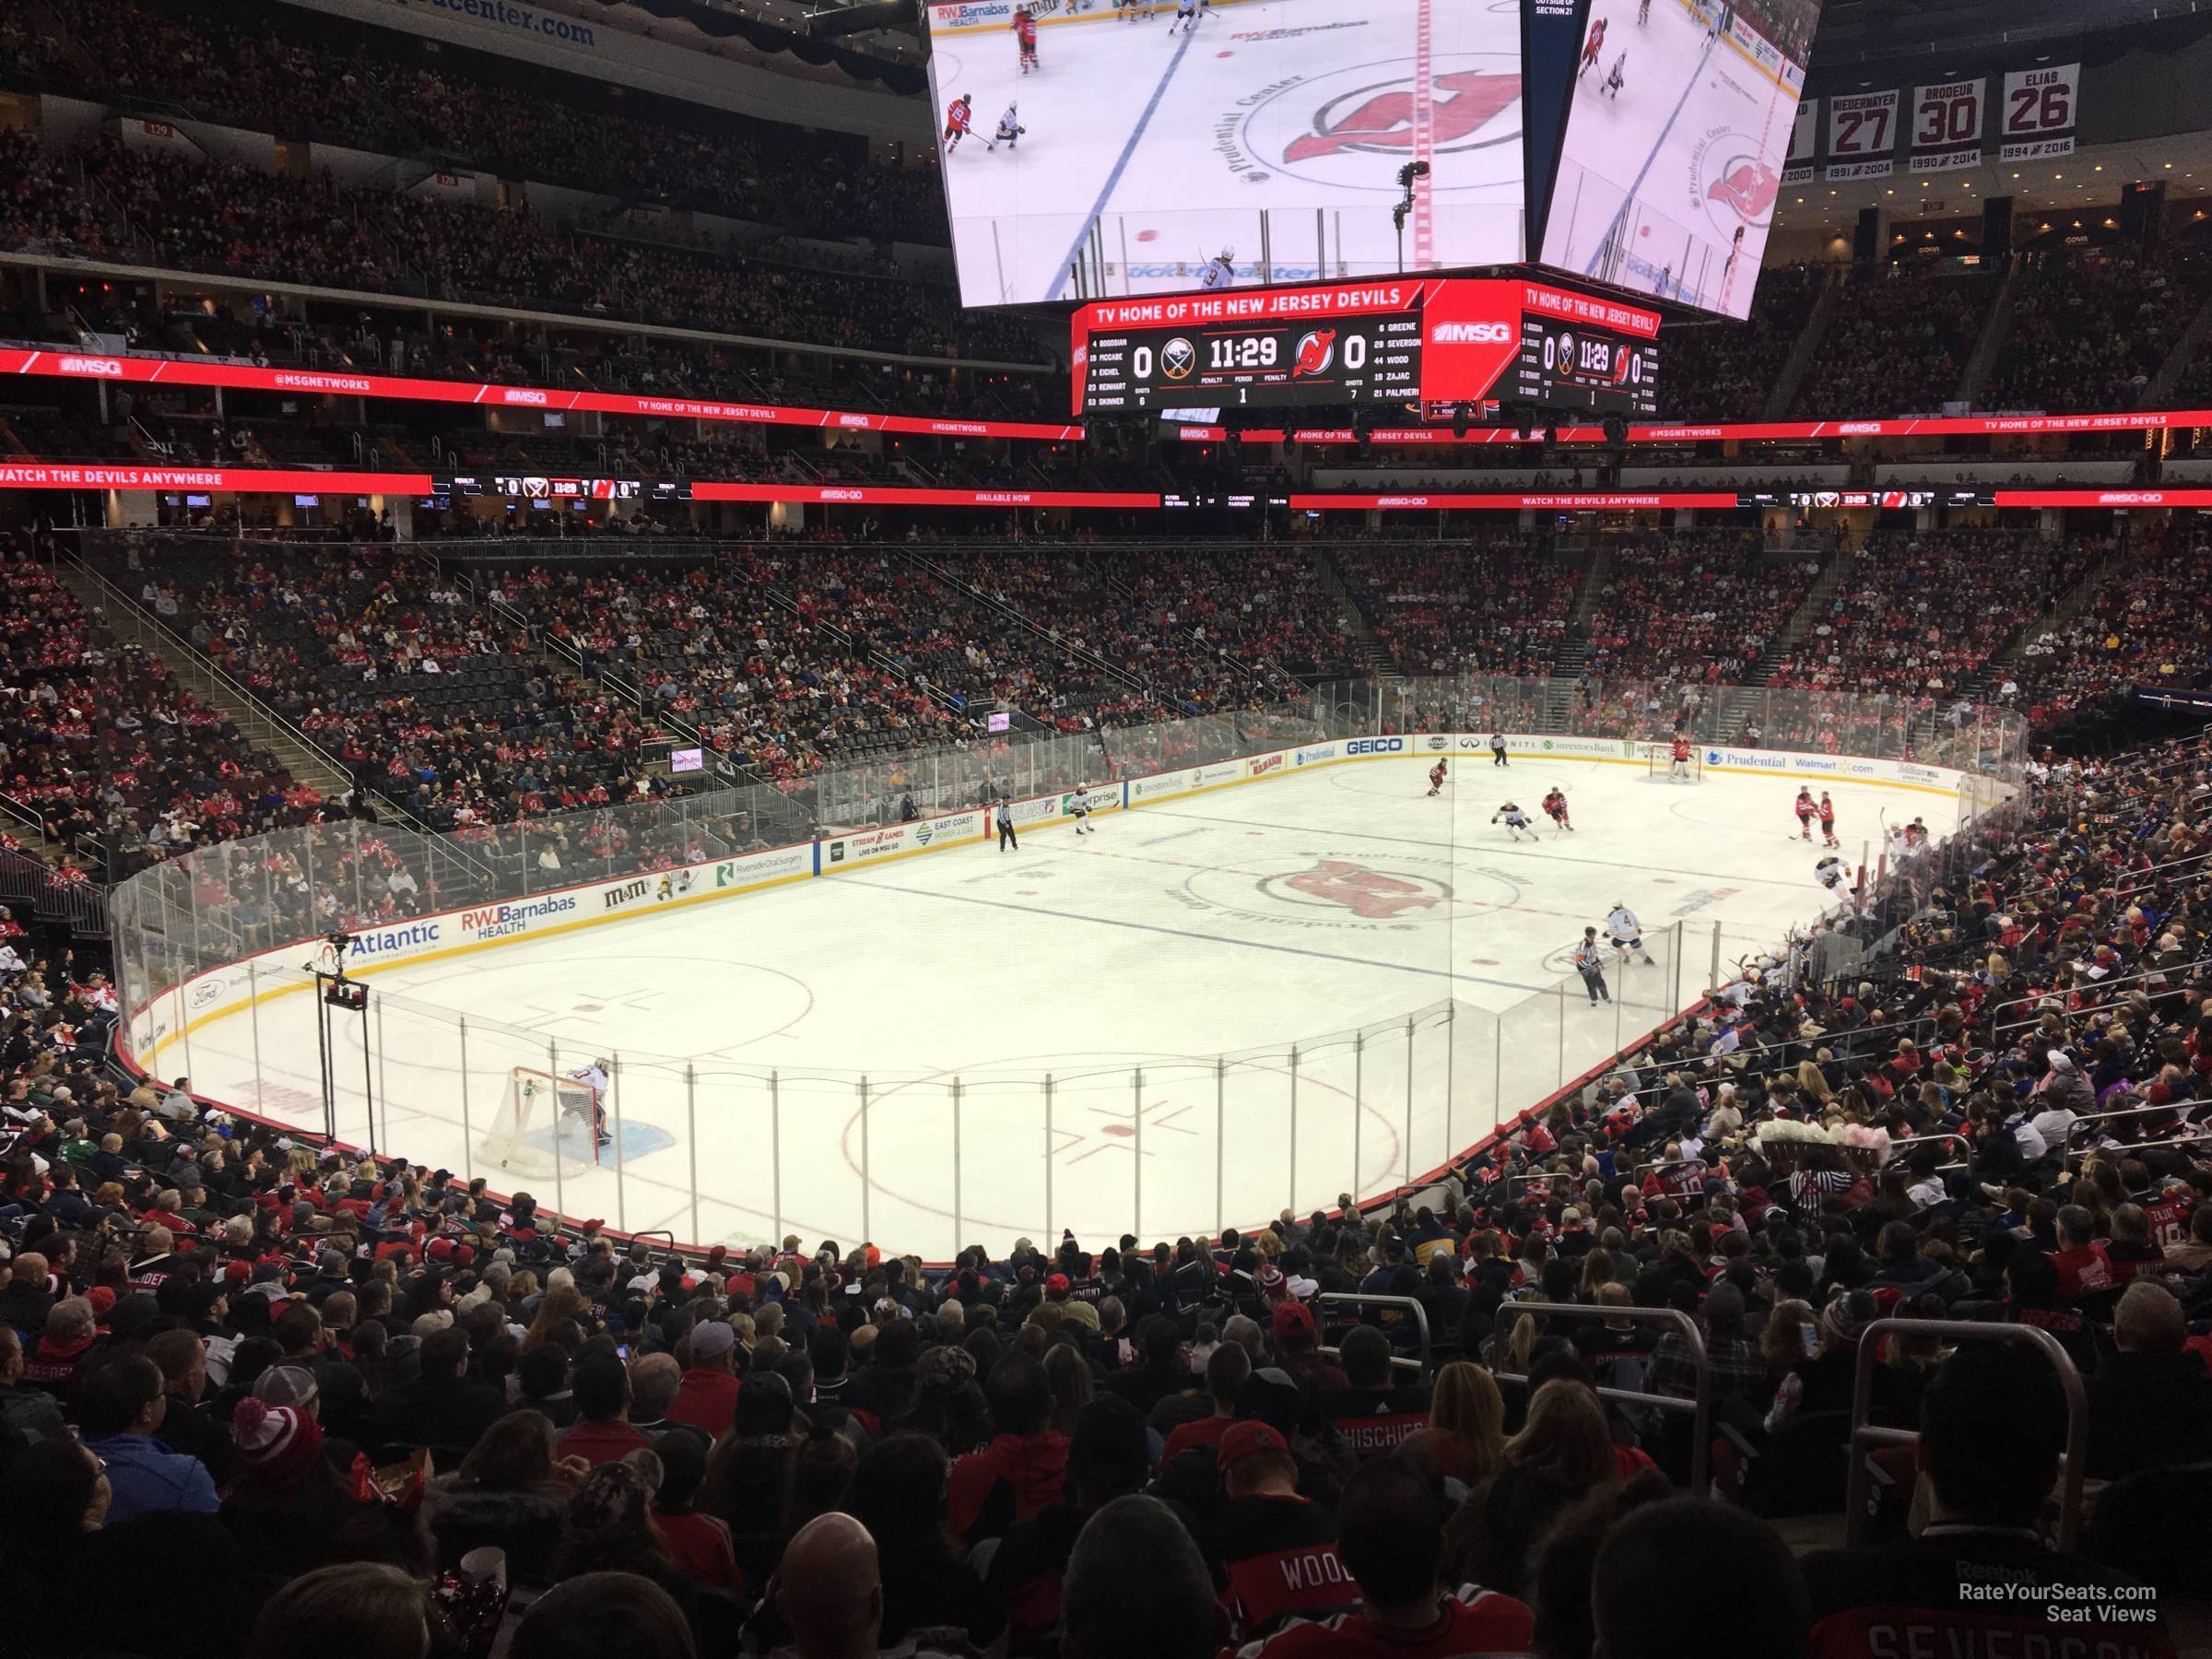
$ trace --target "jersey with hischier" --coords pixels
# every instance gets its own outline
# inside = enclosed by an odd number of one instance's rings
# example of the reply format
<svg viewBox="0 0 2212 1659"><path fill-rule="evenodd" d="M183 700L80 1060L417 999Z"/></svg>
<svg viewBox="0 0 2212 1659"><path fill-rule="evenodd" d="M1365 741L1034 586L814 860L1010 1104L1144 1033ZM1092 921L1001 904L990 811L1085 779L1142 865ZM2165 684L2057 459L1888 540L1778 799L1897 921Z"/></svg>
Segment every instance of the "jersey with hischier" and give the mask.
<svg viewBox="0 0 2212 1659"><path fill-rule="evenodd" d="M1361 1389L1334 1391L1321 1396L1321 1411L1334 1425L1347 1449L1361 1460L1389 1453L1427 1425L1430 1402L1426 1391L1415 1388L1383 1390Z"/></svg>
<svg viewBox="0 0 2212 1659"><path fill-rule="evenodd" d="M1218 1512L1208 1532L1209 1552L1218 1562L1229 1585L1224 1599L1235 1620L1239 1641L1263 1634L1290 1613L1320 1611L1348 1606L1358 1598L1358 1587L1336 1553L1335 1519L1328 1510L1296 1496L1253 1496L1229 1500Z"/></svg>
<svg viewBox="0 0 2212 1659"><path fill-rule="evenodd" d="M1482 1653L1516 1653L1527 1650L1533 1638L1533 1612L1524 1603L1469 1583L1441 1601L1436 1620L1426 1628L1379 1627L1355 1610L1316 1619L1294 1619L1275 1635L1240 1649L1236 1659L1439 1659Z"/></svg>

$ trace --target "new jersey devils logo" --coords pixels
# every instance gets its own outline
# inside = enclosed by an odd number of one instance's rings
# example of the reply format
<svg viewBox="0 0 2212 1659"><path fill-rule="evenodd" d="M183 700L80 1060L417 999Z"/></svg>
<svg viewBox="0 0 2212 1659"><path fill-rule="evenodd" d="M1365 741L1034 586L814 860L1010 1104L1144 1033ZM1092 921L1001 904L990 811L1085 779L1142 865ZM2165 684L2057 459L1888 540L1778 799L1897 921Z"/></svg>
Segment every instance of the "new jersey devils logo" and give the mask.
<svg viewBox="0 0 2212 1659"><path fill-rule="evenodd" d="M1288 877L1283 884L1298 892L1324 902L1343 906L1362 919L1391 920L1404 912L1430 909L1439 902L1439 897L1416 881L1371 870L1347 862L1322 859L1313 868Z"/></svg>
<svg viewBox="0 0 2212 1659"><path fill-rule="evenodd" d="M1742 158L1732 162L1707 186L1707 199L1723 204L1747 221L1757 221L1770 215L1775 205L1781 185L1780 176L1757 158Z"/></svg>
<svg viewBox="0 0 2212 1659"><path fill-rule="evenodd" d="M1294 357L1293 378L1314 376L1325 373L1334 363L1335 329L1305 332L1299 341Z"/></svg>
<svg viewBox="0 0 2212 1659"><path fill-rule="evenodd" d="M1292 140L1283 152L1286 163L1335 155L1348 149L1397 154L1412 150L1416 109L1412 88L1400 86L1355 93L1318 108L1313 118L1313 130ZM1484 127L1520 98L1522 83L1519 75L1463 71L1433 76L1432 148L1441 152L1468 145Z"/></svg>

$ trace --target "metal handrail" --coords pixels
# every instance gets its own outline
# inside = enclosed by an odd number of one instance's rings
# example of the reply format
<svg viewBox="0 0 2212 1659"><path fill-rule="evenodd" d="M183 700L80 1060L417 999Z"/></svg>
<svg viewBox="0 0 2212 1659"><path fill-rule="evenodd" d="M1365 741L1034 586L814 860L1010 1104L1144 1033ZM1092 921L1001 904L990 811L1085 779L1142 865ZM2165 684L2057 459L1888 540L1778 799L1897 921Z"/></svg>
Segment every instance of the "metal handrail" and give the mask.
<svg viewBox="0 0 2212 1659"><path fill-rule="evenodd" d="M1694 1417L1690 1492L1703 1494L1707 1489L1712 1410L1711 1360L1699 1328L1689 1314L1674 1308L1615 1307L1525 1301L1501 1303L1500 1316L1512 1312L1561 1315L1585 1320L1618 1321L1667 1325L1682 1335L1688 1347L1697 1382L1692 1399L1644 1391L1594 1385L1600 1398L1624 1403L1644 1405L1673 1412L1689 1412Z"/></svg>
<svg viewBox="0 0 2212 1659"><path fill-rule="evenodd" d="M1322 1294L1314 1299L1317 1310L1325 1311L1331 1307L1345 1306L1410 1311L1414 1317L1418 1334L1418 1360L1406 1359L1393 1354L1392 1368L1413 1367L1423 1378L1430 1373L1432 1362L1432 1344L1426 1309L1418 1299L1410 1297L1337 1292ZM1322 1347L1316 1351L1333 1357L1338 1350Z"/></svg>
<svg viewBox="0 0 2212 1659"><path fill-rule="evenodd" d="M1956 1340L1996 1340L2026 1343L2041 1349L2057 1371L2065 1396L2068 1419L2067 1441L2062 1462L2062 1491L2058 1549L2071 1550L2079 1529L2086 1467L2088 1406L2085 1383L2068 1354L2049 1333L2036 1326L1948 1320L1925 1320L1888 1317L1873 1321L1861 1332L1855 1361L1849 1448L1851 1456L1846 1496L1847 1547L1865 1545L1870 1518L1871 1466L1864 1453L1884 1446L1918 1446L1921 1437L1917 1431L1877 1427L1866 1422L1879 1338L1894 1333L1940 1336Z"/></svg>

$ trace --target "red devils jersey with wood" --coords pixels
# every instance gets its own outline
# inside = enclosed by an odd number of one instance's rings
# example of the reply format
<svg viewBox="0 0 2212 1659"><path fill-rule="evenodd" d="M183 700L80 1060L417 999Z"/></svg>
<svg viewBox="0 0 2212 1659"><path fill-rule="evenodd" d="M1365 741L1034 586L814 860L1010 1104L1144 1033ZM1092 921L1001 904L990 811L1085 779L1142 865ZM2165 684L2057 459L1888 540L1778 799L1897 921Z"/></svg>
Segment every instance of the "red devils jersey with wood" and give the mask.
<svg viewBox="0 0 2212 1659"><path fill-rule="evenodd" d="M1263 1634L1290 1613L1322 1611L1347 1606L1358 1598L1357 1586L1335 1552L1334 1517L1325 1510L1300 1498L1255 1496L1231 1500L1217 1516L1210 1537L1228 1581L1227 1602L1240 1641Z"/></svg>

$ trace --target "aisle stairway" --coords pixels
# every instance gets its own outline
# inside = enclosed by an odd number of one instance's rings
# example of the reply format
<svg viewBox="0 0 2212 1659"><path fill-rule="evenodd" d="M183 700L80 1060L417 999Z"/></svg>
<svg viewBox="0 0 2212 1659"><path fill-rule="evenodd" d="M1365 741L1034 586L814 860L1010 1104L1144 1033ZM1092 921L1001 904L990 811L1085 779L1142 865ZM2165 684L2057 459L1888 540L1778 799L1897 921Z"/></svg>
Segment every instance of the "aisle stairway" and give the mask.
<svg viewBox="0 0 2212 1659"><path fill-rule="evenodd" d="M269 750L295 781L327 795L341 794L353 786L341 762L265 712L258 703L183 640L163 629L128 595L77 560L63 559L55 567L58 579L75 594L88 611L96 609L119 641L135 645L163 663L180 686L229 718L256 747Z"/></svg>
<svg viewBox="0 0 2212 1659"><path fill-rule="evenodd" d="M1382 642L1368 618L1352 597L1340 567L1329 548L1316 545L1309 554L1324 590L1334 599L1347 630L1350 658L1369 676L1382 682L1402 682L1407 677L1388 649Z"/></svg>

